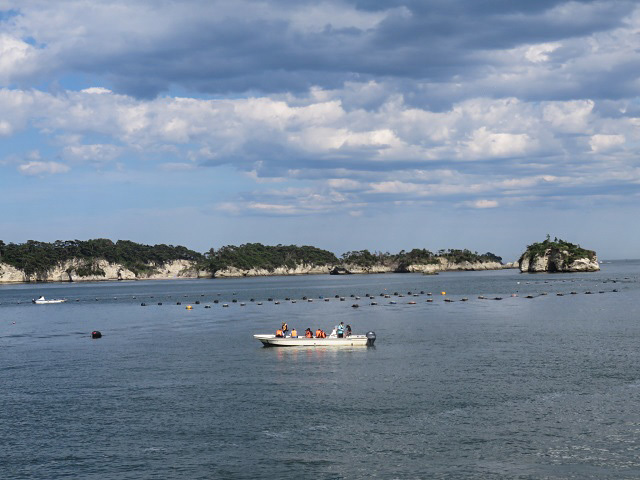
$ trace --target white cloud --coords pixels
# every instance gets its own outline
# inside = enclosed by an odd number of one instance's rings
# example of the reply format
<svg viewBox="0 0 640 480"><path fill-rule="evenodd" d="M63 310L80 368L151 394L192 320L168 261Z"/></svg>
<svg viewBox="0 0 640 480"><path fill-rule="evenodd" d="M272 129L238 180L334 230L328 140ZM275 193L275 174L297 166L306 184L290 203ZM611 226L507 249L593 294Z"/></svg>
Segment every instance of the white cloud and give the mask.
<svg viewBox="0 0 640 480"><path fill-rule="evenodd" d="M475 201L470 205L474 207L475 208L480 209L495 208L499 206L499 203L495 200L491 200L481 199Z"/></svg>
<svg viewBox="0 0 640 480"><path fill-rule="evenodd" d="M550 123L556 131L561 132L586 134L589 130L589 123L592 117L592 114L595 103L591 100L575 100L577 101L557 102L548 103L544 108L543 113L544 120Z"/></svg>
<svg viewBox="0 0 640 480"><path fill-rule="evenodd" d="M11 83L14 79L31 72L34 67L33 62L35 56L33 47L20 39L4 33L0 35L0 84L6 85Z"/></svg>
<svg viewBox="0 0 640 480"><path fill-rule="evenodd" d="M490 157L513 156L520 156L534 149L538 144L526 134L498 133L491 132L486 127L482 127L472 132L472 138L466 144L469 153L475 157ZM463 157L467 152L462 153Z"/></svg>
<svg viewBox="0 0 640 480"><path fill-rule="evenodd" d="M18 166L18 170L21 174L29 176L36 176L58 174L69 172L70 169L67 165L51 161L30 161Z"/></svg>
<svg viewBox="0 0 640 480"><path fill-rule="evenodd" d="M589 143L593 152L605 152L610 151L624 144L625 142L625 136L616 134L597 134L592 136Z"/></svg>
<svg viewBox="0 0 640 480"><path fill-rule="evenodd" d="M544 44L532 45L526 50L525 55L526 59L531 62L536 63L545 62L549 60L548 54L553 52L561 46L559 43L546 43Z"/></svg>
<svg viewBox="0 0 640 480"><path fill-rule="evenodd" d="M113 93L112 91L106 88L100 87L89 87L91 88L82 89L81 92L89 94L98 94L96 95L104 94L108 94Z"/></svg>
<svg viewBox="0 0 640 480"><path fill-rule="evenodd" d="M69 160L99 164L111 161L115 159L121 154L122 150L120 147L108 144L89 144L85 145L69 145L63 148L63 156Z"/></svg>

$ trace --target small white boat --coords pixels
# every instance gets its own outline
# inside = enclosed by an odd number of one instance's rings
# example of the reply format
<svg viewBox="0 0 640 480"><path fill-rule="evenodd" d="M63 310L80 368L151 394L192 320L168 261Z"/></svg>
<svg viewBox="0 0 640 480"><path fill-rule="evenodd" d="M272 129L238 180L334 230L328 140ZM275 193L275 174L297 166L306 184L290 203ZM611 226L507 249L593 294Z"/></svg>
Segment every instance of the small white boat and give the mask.
<svg viewBox="0 0 640 480"><path fill-rule="evenodd" d="M351 335L340 338L334 335L327 336L326 338L315 338L317 337L308 338L303 336L295 337L288 336L286 337L277 337L273 334L259 334L253 335L255 339L259 340L266 347L293 347L297 346L304 347L340 347L363 346L373 346L376 339L375 333L371 331L364 335Z"/></svg>
<svg viewBox="0 0 640 480"><path fill-rule="evenodd" d="M62 303L66 302L66 299L51 299L47 300L44 296L42 296L37 299L32 299L33 304L55 304Z"/></svg>

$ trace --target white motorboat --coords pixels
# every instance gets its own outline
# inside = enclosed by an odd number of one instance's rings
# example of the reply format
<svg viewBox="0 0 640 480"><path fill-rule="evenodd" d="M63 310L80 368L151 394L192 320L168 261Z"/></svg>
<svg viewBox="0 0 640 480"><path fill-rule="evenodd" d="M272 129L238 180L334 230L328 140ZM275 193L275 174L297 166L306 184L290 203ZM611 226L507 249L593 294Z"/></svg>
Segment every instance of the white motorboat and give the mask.
<svg viewBox="0 0 640 480"><path fill-rule="evenodd" d="M364 335L352 335L339 338L337 335L331 335L324 338L318 338L314 337L308 338L303 336L295 337L288 336L284 337L277 337L273 334L259 334L253 335L255 339L259 340L266 347L294 347L298 346L303 347L340 347L363 346L373 346L376 339L375 333L371 331Z"/></svg>
<svg viewBox="0 0 640 480"><path fill-rule="evenodd" d="M55 304L62 303L66 302L66 299L51 299L47 300L44 296L42 296L37 299L32 299L33 304Z"/></svg>

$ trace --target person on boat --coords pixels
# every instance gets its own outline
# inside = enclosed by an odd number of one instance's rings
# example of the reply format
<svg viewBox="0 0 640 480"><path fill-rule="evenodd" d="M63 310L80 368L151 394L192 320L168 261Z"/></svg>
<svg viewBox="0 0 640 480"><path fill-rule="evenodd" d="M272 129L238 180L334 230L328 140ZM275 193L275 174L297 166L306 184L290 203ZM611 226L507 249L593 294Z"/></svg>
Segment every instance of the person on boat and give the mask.
<svg viewBox="0 0 640 480"><path fill-rule="evenodd" d="M312 332L310 328L307 328L305 331L305 338L313 338L313 336Z"/></svg>
<svg viewBox="0 0 640 480"><path fill-rule="evenodd" d="M280 338L284 337L283 330L279 329L278 329L275 336Z"/></svg>
<svg viewBox="0 0 640 480"><path fill-rule="evenodd" d="M322 331L321 329L317 329L315 333L316 338L322 338Z"/></svg>
<svg viewBox="0 0 640 480"><path fill-rule="evenodd" d="M297 330L294 327L291 332L291 338L298 338Z"/></svg>
<svg viewBox="0 0 640 480"><path fill-rule="evenodd" d="M343 338L344 336L344 323L342 322L336 327L337 333L337 337L339 338Z"/></svg>
<svg viewBox="0 0 640 480"><path fill-rule="evenodd" d="M346 326L345 336L348 337L352 335L352 330L350 325L348 323Z"/></svg>
<svg viewBox="0 0 640 480"><path fill-rule="evenodd" d="M326 337L326 333L325 331L321 329L320 331L321 333L321 337L319 337L325 339Z"/></svg>
<svg viewBox="0 0 640 480"><path fill-rule="evenodd" d="M286 335L288 331L288 326L286 322L282 322L282 326L281 328L283 332L283 336L287 336Z"/></svg>

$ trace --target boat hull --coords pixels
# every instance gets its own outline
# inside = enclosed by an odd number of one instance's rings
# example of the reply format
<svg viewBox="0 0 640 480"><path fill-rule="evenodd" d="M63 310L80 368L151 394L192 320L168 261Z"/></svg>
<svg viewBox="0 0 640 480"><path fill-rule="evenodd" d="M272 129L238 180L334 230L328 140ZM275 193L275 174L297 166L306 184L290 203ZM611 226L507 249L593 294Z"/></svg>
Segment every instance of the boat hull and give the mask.
<svg viewBox="0 0 640 480"><path fill-rule="evenodd" d="M63 303L67 301L63 299L56 299L54 300L33 300L33 303L36 304L40 305L47 304L54 304Z"/></svg>
<svg viewBox="0 0 640 480"><path fill-rule="evenodd" d="M286 337L277 337L274 335L254 335L254 338L262 342L265 347L357 347L364 347L374 344L366 335L354 335L342 338L333 337L321 338L312 338L300 337L296 338Z"/></svg>

